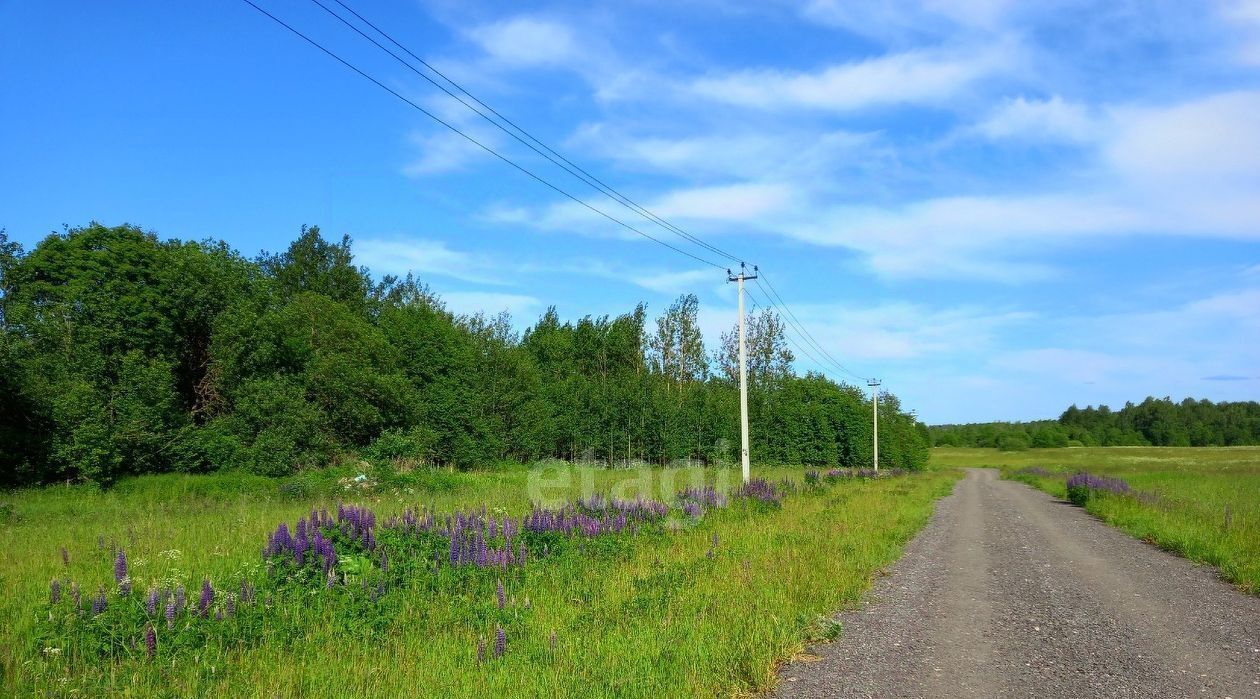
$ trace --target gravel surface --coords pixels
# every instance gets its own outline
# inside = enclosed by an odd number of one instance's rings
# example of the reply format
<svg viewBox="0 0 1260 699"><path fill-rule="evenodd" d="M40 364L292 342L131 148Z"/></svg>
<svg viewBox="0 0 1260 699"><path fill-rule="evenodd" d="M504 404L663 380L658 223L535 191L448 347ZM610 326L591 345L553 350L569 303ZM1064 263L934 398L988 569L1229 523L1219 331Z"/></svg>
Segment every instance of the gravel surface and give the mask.
<svg viewBox="0 0 1260 699"><path fill-rule="evenodd" d="M840 614L844 635L834 643L818 645L781 670L775 697L1205 697L1260 698L1260 599L1242 594L1218 579L1213 568L1198 566L1143 543L1101 523L1079 509L1022 484L1001 480L992 469L970 469L951 495L940 501L928 526L912 541L890 575L878 580L861 608Z"/></svg>

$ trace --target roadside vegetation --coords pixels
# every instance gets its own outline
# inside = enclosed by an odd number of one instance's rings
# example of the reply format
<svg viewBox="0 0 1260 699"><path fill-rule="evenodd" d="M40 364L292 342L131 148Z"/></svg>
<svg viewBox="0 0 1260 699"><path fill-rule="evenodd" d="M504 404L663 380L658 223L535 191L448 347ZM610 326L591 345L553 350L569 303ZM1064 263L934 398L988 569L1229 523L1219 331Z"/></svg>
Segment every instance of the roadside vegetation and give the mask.
<svg viewBox="0 0 1260 699"><path fill-rule="evenodd" d="M374 696L721 696L758 691L773 683L773 667L812 639L836 635L825 615L856 600L878 570L893 562L958 475L948 468L874 478L858 470L803 474L800 468L759 468L754 486L741 492L730 469L600 469L553 463L488 472L398 471L383 467L305 473L305 480L232 473L127 477L107 491L80 484L14 491L2 496L4 546L0 550L6 593L0 601L0 645L5 693L57 696L229 696L347 695ZM539 514L568 512L573 529Z"/></svg>
<svg viewBox="0 0 1260 699"><path fill-rule="evenodd" d="M988 450L940 448L933 450L932 464L945 467L976 466L1000 467L1004 477L1031 484L1057 497L1073 499L1102 520L1138 538L1199 563L1216 566L1224 579L1252 594L1260 594L1260 447L1228 448L1094 448L1040 449L1013 453Z"/></svg>

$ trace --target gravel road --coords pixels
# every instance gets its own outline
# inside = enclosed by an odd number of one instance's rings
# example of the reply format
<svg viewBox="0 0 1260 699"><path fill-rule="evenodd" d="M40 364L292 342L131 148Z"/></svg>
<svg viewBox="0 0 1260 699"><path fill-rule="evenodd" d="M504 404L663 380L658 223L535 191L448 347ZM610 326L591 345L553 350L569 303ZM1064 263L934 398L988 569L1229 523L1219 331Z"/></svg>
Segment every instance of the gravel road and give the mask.
<svg viewBox="0 0 1260 699"><path fill-rule="evenodd" d="M840 615L844 633L837 642L813 646L806 655L781 669L775 697L1205 697L1260 698L1260 599L1242 594L1218 580L1213 569L1195 565L1136 540L1093 519L1082 510L1021 484L1000 480L993 469L970 469L951 495L939 501L934 516L887 576L878 580L861 608Z"/></svg>

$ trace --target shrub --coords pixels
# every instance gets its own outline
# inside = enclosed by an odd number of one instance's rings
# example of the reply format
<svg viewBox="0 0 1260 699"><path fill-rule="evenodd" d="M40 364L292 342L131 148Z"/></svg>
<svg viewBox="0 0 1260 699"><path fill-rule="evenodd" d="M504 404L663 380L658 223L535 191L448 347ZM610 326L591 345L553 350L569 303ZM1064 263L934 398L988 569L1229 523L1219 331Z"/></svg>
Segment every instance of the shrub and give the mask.
<svg viewBox="0 0 1260 699"><path fill-rule="evenodd" d="M418 427L405 431L396 429L386 430L364 450L364 454L368 459L383 461L401 460L424 463L430 458L436 441L436 436L432 430Z"/></svg>
<svg viewBox="0 0 1260 699"><path fill-rule="evenodd" d="M999 451L1024 451L1030 449L1030 444L1027 435L1021 431L1016 433L1009 433L1000 435L996 441L996 446Z"/></svg>

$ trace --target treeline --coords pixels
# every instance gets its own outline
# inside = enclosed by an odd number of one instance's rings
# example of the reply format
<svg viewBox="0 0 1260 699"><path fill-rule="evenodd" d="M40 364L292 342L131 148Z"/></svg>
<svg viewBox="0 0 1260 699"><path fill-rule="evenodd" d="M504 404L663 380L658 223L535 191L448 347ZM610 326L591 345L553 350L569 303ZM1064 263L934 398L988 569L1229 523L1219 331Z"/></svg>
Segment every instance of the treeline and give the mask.
<svg viewBox="0 0 1260 699"><path fill-rule="evenodd" d="M1260 445L1260 402L1215 402L1187 398L1177 404L1167 397L1161 399L1149 397L1139 404L1128 403L1116 412L1106 406L1079 408L1073 404L1056 420L931 426L930 430L933 446L993 447L1006 450L1071 446L1227 446Z"/></svg>
<svg viewBox="0 0 1260 699"><path fill-rule="evenodd" d="M520 335L506 315L454 315L427 286L410 277L374 279L354 263L350 241L331 242L307 227L285 252L248 259L222 242L164 241L135 227L90 225L47 237L30 252L0 236L0 482L9 485L76 479L105 483L125 474L241 468L272 476L320 466L344 452L464 468L504 461L526 462L548 457L610 463L732 462L738 459L738 393L735 381L733 332L710 355L699 333L695 296L684 296L651 322L643 304L621 316L562 321L552 308ZM754 461L864 467L871 459L870 409L861 390L816 375L796 376L778 317L766 312L749 318L750 406ZM917 468L927 461L928 431L888 395L880 403L880 459L884 465Z"/></svg>

